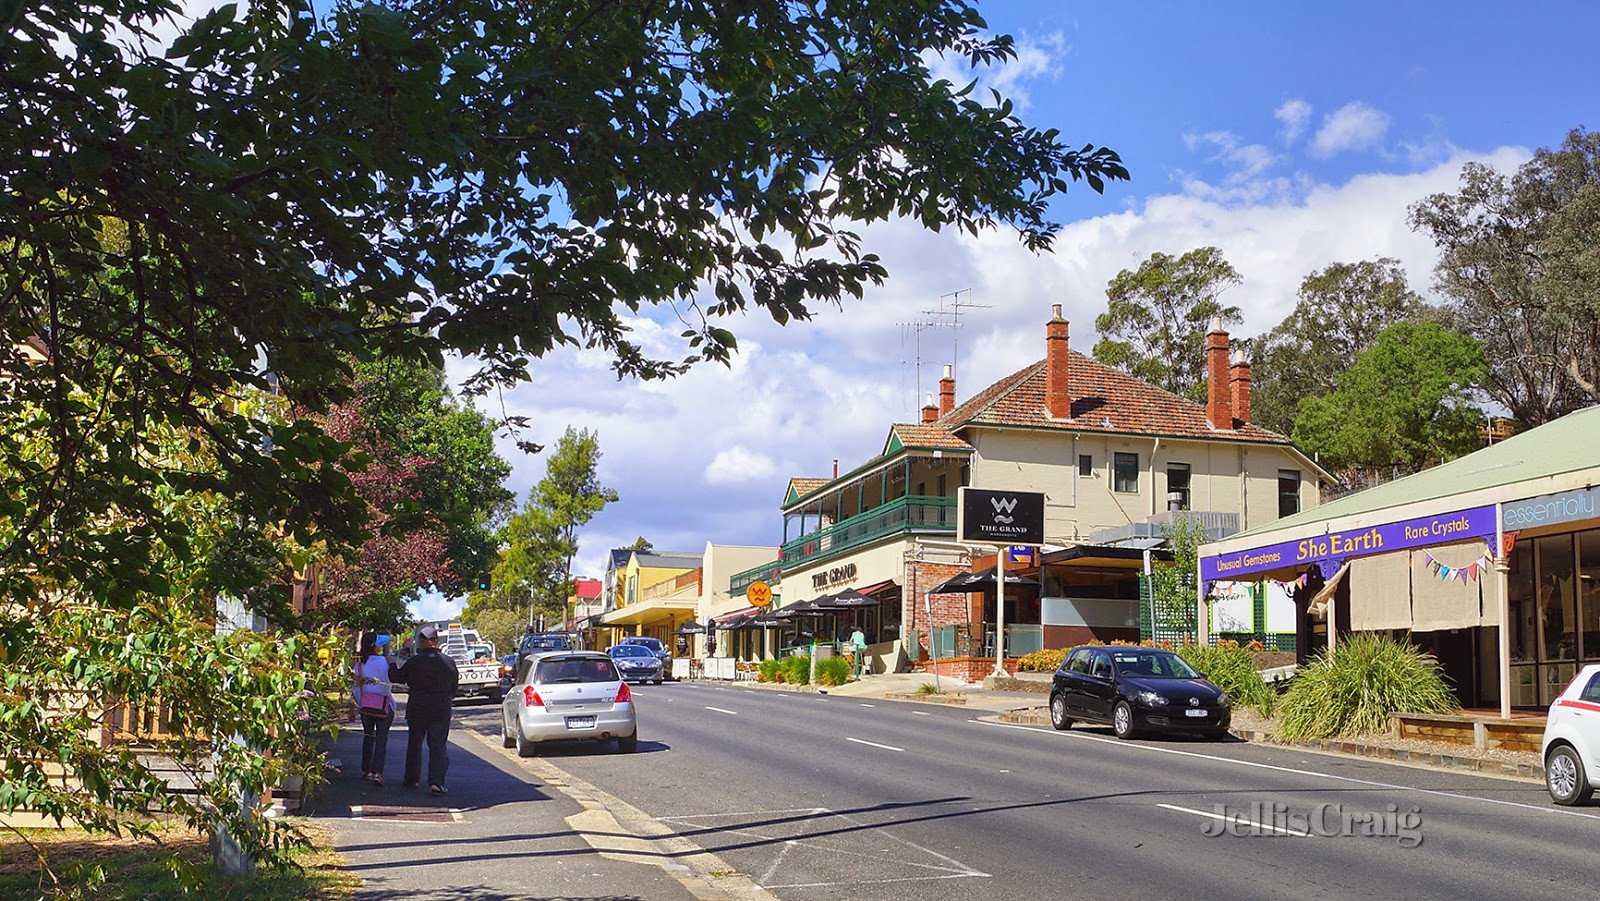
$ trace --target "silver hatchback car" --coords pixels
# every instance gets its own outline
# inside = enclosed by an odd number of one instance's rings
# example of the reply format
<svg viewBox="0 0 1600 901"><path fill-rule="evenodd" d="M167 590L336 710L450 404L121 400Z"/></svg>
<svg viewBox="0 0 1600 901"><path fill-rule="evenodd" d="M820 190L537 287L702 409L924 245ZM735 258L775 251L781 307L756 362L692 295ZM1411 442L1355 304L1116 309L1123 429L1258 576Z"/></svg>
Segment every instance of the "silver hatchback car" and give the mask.
<svg viewBox="0 0 1600 901"><path fill-rule="evenodd" d="M615 741L621 752L635 752L637 745L637 720L630 689L606 653L575 651L547 653L524 658L502 703L502 734L504 747L516 747L520 757L536 756L545 742L582 740Z"/></svg>

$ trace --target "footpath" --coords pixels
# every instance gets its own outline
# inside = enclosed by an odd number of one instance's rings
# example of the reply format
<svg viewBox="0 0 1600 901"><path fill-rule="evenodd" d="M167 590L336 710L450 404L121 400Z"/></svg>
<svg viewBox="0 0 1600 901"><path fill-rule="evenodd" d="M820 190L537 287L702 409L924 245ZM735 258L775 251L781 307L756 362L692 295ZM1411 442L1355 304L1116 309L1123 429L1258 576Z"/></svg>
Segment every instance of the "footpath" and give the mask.
<svg viewBox="0 0 1600 901"><path fill-rule="evenodd" d="M360 778L361 731L358 726L341 731L333 755L341 760L343 773L334 773L307 813L333 832L336 849L344 855L348 869L364 881L354 897L368 901L509 901L513 899L689 899L695 894L661 868L603 855L568 820L586 814L585 805L518 767L517 762L472 733L462 716L482 720L481 711L469 707L459 710L451 732L449 794L441 797L401 786L407 731L399 718L390 734L385 786L378 787Z"/></svg>

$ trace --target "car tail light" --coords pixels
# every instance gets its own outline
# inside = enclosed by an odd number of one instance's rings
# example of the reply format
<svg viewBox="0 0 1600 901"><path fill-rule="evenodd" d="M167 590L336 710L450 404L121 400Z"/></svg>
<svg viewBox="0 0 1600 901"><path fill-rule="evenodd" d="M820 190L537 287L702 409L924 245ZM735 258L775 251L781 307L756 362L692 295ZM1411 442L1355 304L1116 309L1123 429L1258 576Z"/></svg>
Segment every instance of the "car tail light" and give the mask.
<svg viewBox="0 0 1600 901"><path fill-rule="evenodd" d="M631 703L631 690L625 681L620 684L619 690L614 700L614 704L627 703Z"/></svg>
<svg viewBox="0 0 1600 901"><path fill-rule="evenodd" d="M525 686L524 691L524 701L526 707L541 707L545 706L543 700L537 692L532 686Z"/></svg>

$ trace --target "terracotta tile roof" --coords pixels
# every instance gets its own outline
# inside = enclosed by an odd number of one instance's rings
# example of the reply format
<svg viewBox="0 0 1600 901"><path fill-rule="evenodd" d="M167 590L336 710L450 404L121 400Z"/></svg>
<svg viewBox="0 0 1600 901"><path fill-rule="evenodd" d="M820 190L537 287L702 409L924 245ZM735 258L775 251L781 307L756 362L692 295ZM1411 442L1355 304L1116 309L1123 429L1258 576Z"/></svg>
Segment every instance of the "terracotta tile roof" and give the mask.
<svg viewBox="0 0 1600 901"><path fill-rule="evenodd" d="M829 483L832 479L826 478L791 477L789 481L789 491L796 497L800 497L820 487Z"/></svg>
<svg viewBox="0 0 1600 901"><path fill-rule="evenodd" d="M953 435L948 428L937 423L896 423L891 426L891 437L898 439L903 447L954 449L965 451L971 451L971 445ZM889 443L885 441L885 453Z"/></svg>
<svg viewBox="0 0 1600 901"><path fill-rule="evenodd" d="M1045 412L1045 367L1043 359L995 383L930 425L948 429L953 435L970 426L1001 426L1203 438L1221 438L1254 443L1291 444L1288 438L1250 423L1233 430L1214 429L1206 418L1205 407L1102 364L1078 352L1071 352L1069 391L1072 398L1072 419L1064 421L1049 419Z"/></svg>

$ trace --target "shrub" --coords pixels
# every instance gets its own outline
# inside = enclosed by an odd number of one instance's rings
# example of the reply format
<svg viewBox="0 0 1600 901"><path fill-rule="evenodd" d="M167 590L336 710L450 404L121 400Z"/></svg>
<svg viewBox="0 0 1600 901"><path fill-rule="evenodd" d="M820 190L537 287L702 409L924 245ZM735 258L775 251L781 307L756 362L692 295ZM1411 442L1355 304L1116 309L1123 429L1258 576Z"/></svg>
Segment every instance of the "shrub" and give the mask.
<svg viewBox="0 0 1600 901"><path fill-rule="evenodd" d="M759 682L768 683L781 681L781 660L777 658L769 658L759 662L757 677Z"/></svg>
<svg viewBox="0 0 1600 901"><path fill-rule="evenodd" d="M816 670L817 682L824 686L832 686L843 685L851 680L851 665L849 660L843 657L829 657L817 661Z"/></svg>
<svg viewBox="0 0 1600 901"><path fill-rule="evenodd" d="M1019 672L1053 672L1058 669L1068 649L1046 649L1027 654L1020 658L1018 665Z"/></svg>
<svg viewBox="0 0 1600 901"><path fill-rule="evenodd" d="M793 655L782 659L780 667L781 681L790 684L803 685L810 683L810 675L811 659L809 655Z"/></svg>
<svg viewBox="0 0 1600 901"><path fill-rule="evenodd" d="M1356 634L1339 639L1331 661L1325 652L1301 669L1281 701L1279 734L1287 738L1320 738L1334 735L1387 732L1389 716L1395 712L1450 713L1459 709L1435 658L1407 642L1397 642L1373 634Z"/></svg>
<svg viewBox="0 0 1600 901"><path fill-rule="evenodd" d="M1266 683L1256 669L1251 655L1236 642L1220 642L1215 646L1184 644L1177 649L1177 654L1226 693L1235 707L1253 706L1264 716L1270 716L1277 696L1273 688Z"/></svg>

